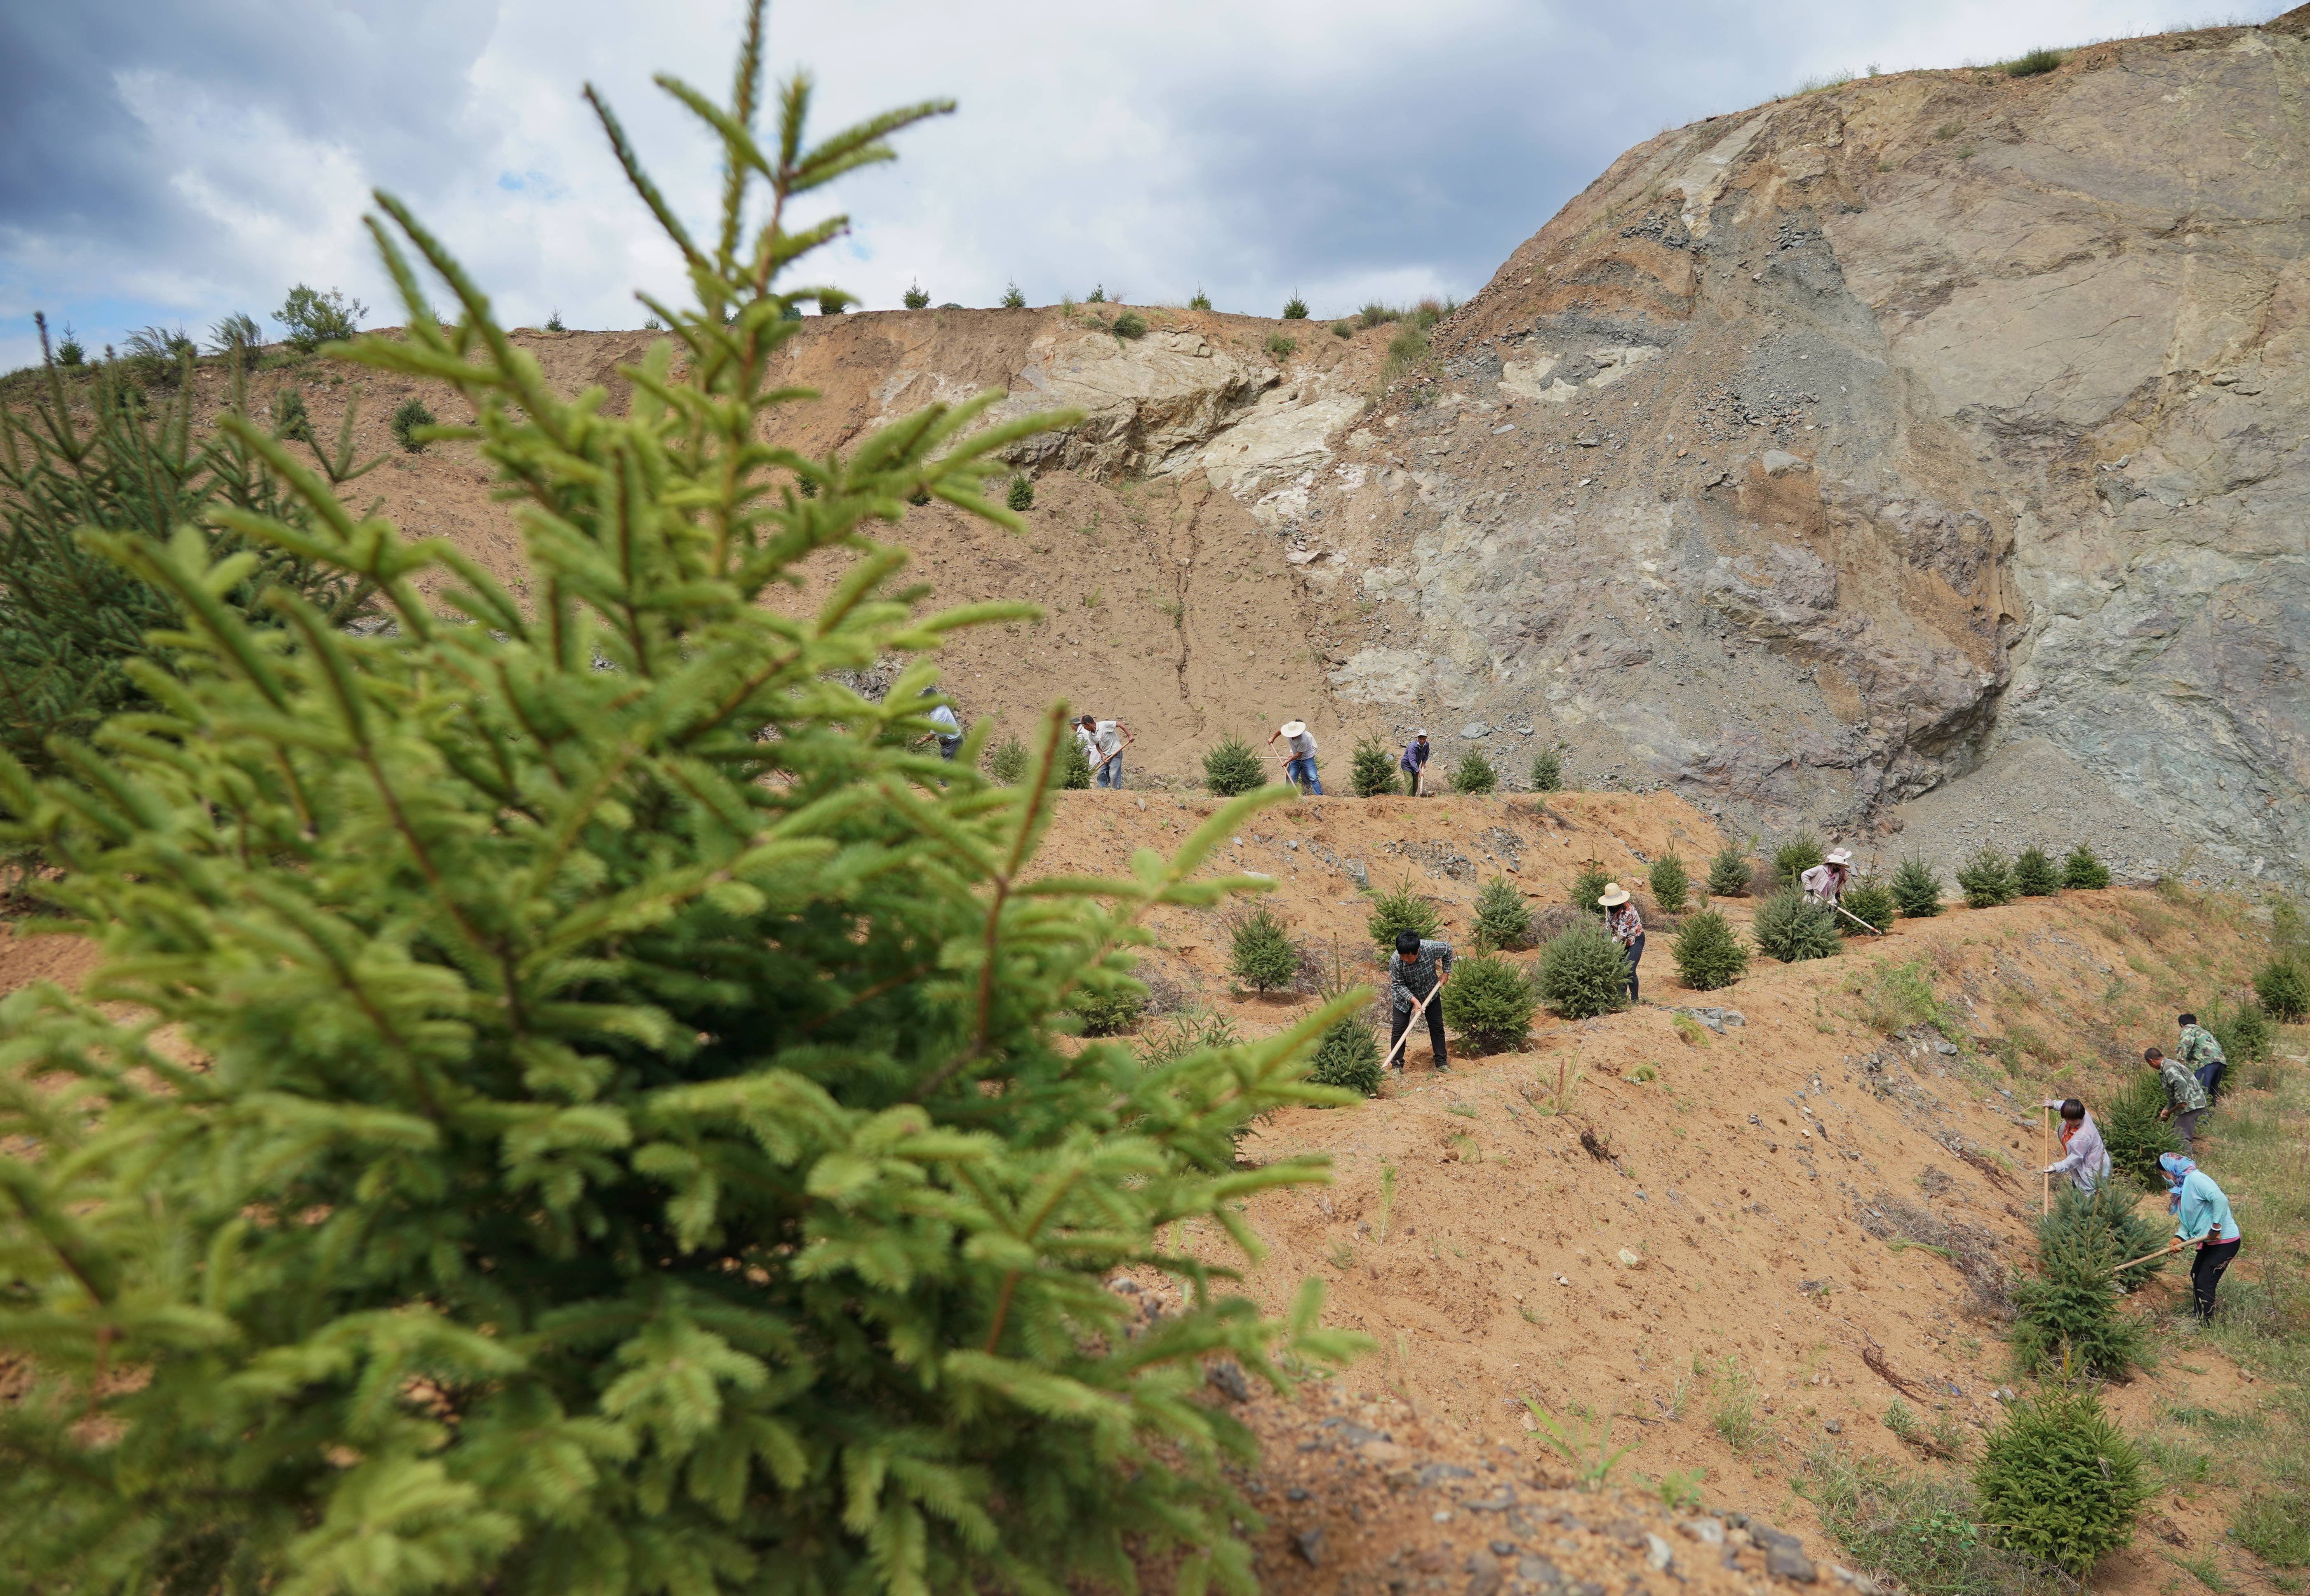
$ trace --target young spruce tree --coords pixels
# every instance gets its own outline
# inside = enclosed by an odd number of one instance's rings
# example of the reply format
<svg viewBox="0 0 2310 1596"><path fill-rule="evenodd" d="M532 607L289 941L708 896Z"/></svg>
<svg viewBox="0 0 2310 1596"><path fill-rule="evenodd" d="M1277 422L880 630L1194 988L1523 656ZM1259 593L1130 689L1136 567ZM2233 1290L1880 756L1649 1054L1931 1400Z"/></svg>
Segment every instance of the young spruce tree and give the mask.
<svg viewBox="0 0 2310 1596"><path fill-rule="evenodd" d="M1273 1106L1352 1099L1303 1080L1307 1047L1359 1000L1333 1002L1271 1040L1195 1049L1144 1073L1128 1047L1064 1037L1071 994L1122 984L1145 914L1249 885L1189 876L1262 800L1225 804L1167 862L1147 852L1122 880L1038 873L1064 722L1048 717L1025 786L991 788L976 766L916 751L934 647L959 626L1031 615L1019 603L925 614L883 590L907 557L868 535L921 489L1000 524L980 490L1006 446L1051 417L969 431L994 396L919 412L814 460L762 443L781 393L788 266L844 228L838 216L788 231L789 204L887 152L884 136L944 107L915 106L812 146L802 138L808 80L778 91L778 127L756 137L762 15L754 6L728 108L666 80L721 138L721 219L699 236L677 221L597 99L612 144L684 261L694 308L648 305L673 331L630 369L630 405L560 397L443 247L390 196L372 230L409 309L404 338L362 340L344 358L454 386L477 416L469 434L521 507L534 609L454 551L356 516L246 417L224 426L300 493L311 522L225 504L211 520L382 593L396 628L354 638L296 589L275 587L264 629L221 599L247 568L199 536L116 541L107 551L184 609L175 674L130 661L152 708L107 723L67 783L0 754L0 818L66 871L48 889L104 956L78 994L37 985L0 1002L0 1079L48 1084L0 1096L0 1136L42 1156L0 1158L0 1350L30 1382L0 1412L0 1586L144 1592L908 1592L1130 1585L1132 1549L1177 1550L1184 1582L1249 1589L1246 1503L1221 1469L1255 1455L1246 1427L1196 1396L1211 1356L1280 1383L1279 1359L1340 1356L1308 1294L1284 1323L1211 1289L1223 1272L1162 1245L1174 1221L1194 1219L1254 1246L1236 1207L1253 1190L1321 1178L1307 1158L1237 1168L1232 1132ZM1133 1334L1106 1275L1133 1264L1191 1277L1185 1311ZM759 602L821 559L842 568L814 613L783 615ZM832 679L887 655L914 657L880 704ZM447 282L461 318L433 323L408 247Z"/></svg>

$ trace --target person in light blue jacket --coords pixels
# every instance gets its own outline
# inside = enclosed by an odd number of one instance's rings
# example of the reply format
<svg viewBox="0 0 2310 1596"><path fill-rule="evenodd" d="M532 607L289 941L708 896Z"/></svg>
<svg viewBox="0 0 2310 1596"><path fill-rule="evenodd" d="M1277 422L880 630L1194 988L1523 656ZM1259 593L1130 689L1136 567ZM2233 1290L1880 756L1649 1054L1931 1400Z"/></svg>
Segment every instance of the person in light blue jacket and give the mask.
<svg viewBox="0 0 2310 1596"><path fill-rule="evenodd" d="M2201 1323L2211 1321L2219 1280L2241 1246L2243 1237L2225 1193L2186 1154L2165 1154L2158 1161L2169 1180L2169 1206L2175 1216L2176 1230L2167 1251L2179 1252L2185 1244L2195 1243L2197 1250L2191 1271L2195 1312Z"/></svg>

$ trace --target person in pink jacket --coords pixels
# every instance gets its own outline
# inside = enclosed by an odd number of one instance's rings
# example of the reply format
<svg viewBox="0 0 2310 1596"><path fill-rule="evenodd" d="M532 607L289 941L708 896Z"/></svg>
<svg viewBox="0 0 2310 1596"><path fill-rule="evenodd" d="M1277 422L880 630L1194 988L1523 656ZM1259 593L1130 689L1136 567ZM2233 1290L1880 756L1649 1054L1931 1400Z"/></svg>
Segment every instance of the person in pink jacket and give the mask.
<svg viewBox="0 0 2310 1596"><path fill-rule="evenodd" d="M2067 1176L2077 1190L2090 1196L2110 1178L2113 1166L2097 1125L2078 1098L2063 1100L2048 1100L2044 1106L2058 1109L2062 1122L2061 1140L2064 1156L2044 1170L2045 1174Z"/></svg>

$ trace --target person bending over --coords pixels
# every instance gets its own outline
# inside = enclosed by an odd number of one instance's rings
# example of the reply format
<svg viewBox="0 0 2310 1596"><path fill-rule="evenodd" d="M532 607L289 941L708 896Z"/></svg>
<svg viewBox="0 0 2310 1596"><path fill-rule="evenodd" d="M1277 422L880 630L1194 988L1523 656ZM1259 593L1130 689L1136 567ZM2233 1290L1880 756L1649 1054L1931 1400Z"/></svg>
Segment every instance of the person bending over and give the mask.
<svg viewBox="0 0 2310 1596"><path fill-rule="evenodd" d="M1415 932L1406 930L1397 935L1395 955L1389 961L1393 1002L1391 1054L1394 1068L1405 1068L1409 1030L1415 1010L1424 998L1433 1066L1439 1071L1448 1068L1440 989L1449 976L1455 952L1449 944L1439 940L1422 939Z"/></svg>

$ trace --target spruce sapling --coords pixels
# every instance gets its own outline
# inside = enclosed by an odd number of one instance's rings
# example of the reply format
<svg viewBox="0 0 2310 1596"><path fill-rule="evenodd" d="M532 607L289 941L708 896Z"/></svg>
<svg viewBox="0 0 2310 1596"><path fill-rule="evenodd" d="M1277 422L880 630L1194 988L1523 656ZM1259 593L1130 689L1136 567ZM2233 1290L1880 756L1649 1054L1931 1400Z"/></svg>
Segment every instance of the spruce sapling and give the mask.
<svg viewBox="0 0 2310 1596"><path fill-rule="evenodd" d="M1970 908L1979 909L2001 906L2011 902L2016 893L2010 864L1994 849L1984 848L1976 853L1956 872L1957 883Z"/></svg>
<svg viewBox="0 0 2310 1596"><path fill-rule="evenodd" d="M1211 301L1206 292L1200 286L1188 301L1188 308L1194 310L1208 311L1212 308Z"/></svg>
<svg viewBox="0 0 2310 1596"><path fill-rule="evenodd" d="M2061 889L2061 875L2057 867L2040 847L2033 846L2023 850L2014 862L2010 880L2014 892L2020 897L2045 897L2056 895Z"/></svg>
<svg viewBox="0 0 2310 1596"><path fill-rule="evenodd" d="M1654 898L1662 913L1672 915L1680 915L1685 911L1690 881L1685 866L1678 854L1670 851L1649 866L1648 883Z"/></svg>
<svg viewBox="0 0 2310 1596"><path fill-rule="evenodd" d="M404 400L392 413L389 424L390 433L406 452L418 453L423 450L428 440L415 437L415 429L435 425L436 418L421 400L412 395Z"/></svg>
<svg viewBox="0 0 2310 1596"><path fill-rule="evenodd" d="M1020 474L1012 476L1006 496L1007 507L1015 512L1025 512L1032 507L1035 497L1033 485L1027 476Z"/></svg>
<svg viewBox="0 0 2310 1596"><path fill-rule="evenodd" d="M1298 972L1300 958L1283 923L1269 909L1263 906L1238 921L1231 936L1230 974L1262 993L1288 984Z"/></svg>
<svg viewBox="0 0 2310 1596"><path fill-rule="evenodd" d="M1358 742L1353 753L1351 769L1352 785L1357 796L1364 798L1395 794L1398 791L1394 757L1389 748L1375 737L1367 737Z"/></svg>
<svg viewBox="0 0 2310 1596"><path fill-rule="evenodd" d="M1706 889L1712 897L1744 896L1748 892L1750 878L1750 865L1745 852L1735 846L1729 846L1712 859Z"/></svg>
<svg viewBox="0 0 2310 1596"><path fill-rule="evenodd" d="M1543 748L1534 756L1531 774L1533 791L1545 793L1562 790L1564 784L1561 756L1558 749Z"/></svg>
<svg viewBox="0 0 2310 1596"><path fill-rule="evenodd" d="M1480 890L1475 900L1471 941L1480 951L1524 948L1531 940L1531 915L1518 889L1501 875L1494 875Z"/></svg>
<svg viewBox="0 0 2310 1596"><path fill-rule="evenodd" d="M2137 1449L2125 1433L2103 1412L2095 1389L2081 1384L2048 1387L2008 1407L2003 1421L1989 1433L1974 1479L1980 1515L1998 1544L2057 1567L2081 1582L2102 1557L2131 1541L2137 1516L2152 1492Z"/></svg>
<svg viewBox="0 0 2310 1596"><path fill-rule="evenodd" d="M989 778L1000 785L1016 786L1025 778L1029 767L1028 750L1015 735L994 748L987 756L986 767Z"/></svg>
<svg viewBox="0 0 2310 1596"><path fill-rule="evenodd" d="M1488 954L1481 954L1457 960L1449 980L1444 984L1442 1000L1445 1022L1472 1050L1481 1053L1520 1046L1525 1039L1537 1004L1531 980L1516 964Z"/></svg>
<svg viewBox="0 0 2310 1596"><path fill-rule="evenodd" d="M2159 1078L2144 1069L2100 1106L2096 1116L2115 1168L2148 1190L2163 1190L2164 1179L2157 1160L2160 1156L2179 1150L2179 1137L2170 1122L2158 1117L2168 1099Z"/></svg>
<svg viewBox="0 0 2310 1596"><path fill-rule="evenodd" d="M1398 935L1407 930L1424 939L1433 938L1442 924L1435 905L1414 892L1408 878L1388 891L1374 895L1367 930L1383 956L1393 953Z"/></svg>
<svg viewBox="0 0 2310 1596"><path fill-rule="evenodd" d="M1203 756L1203 766L1207 790L1217 795L1229 797L1249 793L1266 784L1267 773L1261 759L1243 739L1231 733Z"/></svg>
<svg viewBox="0 0 2310 1596"><path fill-rule="evenodd" d="M2271 1018L2282 1024L2299 1024L2310 1016L2310 972L2299 961L2281 957L2267 962L2254 976L2254 988L2262 1006Z"/></svg>
<svg viewBox="0 0 2310 1596"><path fill-rule="evenodd" d="M931 301L931 296L916 282L912 282L901 298L905 308L910 310L916 310L927 308Z"/></svg>
<svg viewBox="0 0 2310 1596"><path fill-rule="evenodd" d="M2065 889L2090 890L2105 889L2110 884L2110 872L2097 858L2089 845L2080 842L2064 859L2062 870L2062 884Z"/></svg>
<svg viewBox="0 0 2310 1596"><path fill-rule="evenodd" d="M1612 880L1597 861L1592 858L1584 862L1575 874L1569 886L1569 898L1572 906L1600 916L1605 912L1598 900Z"/></svg>
<svg viewBox="0 0 2310 1596"><path fill-rule="evenodd" d="M1937 874L1924 861L1913 857L1904 861L1897 870L1889 884L1899 915L1910 918L1930 918L1941 914L1943 885Z"/></svg>
<svg viewBox="0 0 2310 1596"><path fill-rule="evenodd" d="M1237 1167L1233 1138L1248 1115L1350 1098L1304 1082L1307 1051L1353 1003L1329 1004L1273 1037L1185 1053L1146 1073L1127 1048L1070 1037L1069 997L1123 976L1151 912L1212 906L1228 889L1195 872L1264 800L1223 804L1170 859L1050 895L1037 858L1064 724L1043 723L1033 778L1006 794L906 743L930 647L954 628L1020 618L1012 604L929 614L891 583L899 553L866 533L917 481L982 519L1005 450L1055 417L981 427L985 398L903 418L829 464L815 500L773 491L792 466L757 441L795 427L780 350L797 325L755 307L824 231L772 223L932 105L820 146L803 136L803 85L764 94L756 4L724 138L723 239L687 251L695 308L674 309L623 414L560 396L492 319L488 298L396 200L373 227L410 314L402 337L361 339L344 359L456 390L507 491L537 506L525 605L466 559L350 510L263 428L228 414L222 429L292 483L310 520L231 511L238 531L381 589L396 625L357 638L285 586L268 635L213 598L239 578L205 537L106 540L102 550L182 606L179 676L76 764L106 798L0 756L0 846L36 837L64 872L53 890L101 954L82 999L29 988L0 1008L0 1049L62 1089L0 1095L0 1139L43 1156L0 1160L0 1357L11 1366L0 1557L50 1591L946 1591L1118 1587L1152 1554L1197 1588L1247 1589L1253 1507L1230 1483L1258 1454L1239 1418L1194 1401L1215 1357L1272 1383L1350 1350L1306 1294L1285 1322L1214 1292L1133 1340L1113 1271L1161 1266L1175 1225L1232 1226L1234 1201L1321 1175L1307 1158ZM830 688L830 673L887 655L908 661L881 704ZM413 248L464 306L456 343L424 318ZM823 579L853 597L797 627L763 600ZM764 103L786 126L745 131Z"/></svg>
<svg viewBox="0 0 2310 1596"><path fill-rule="evenodd" d="M1494 768L1479 750L1470 749L1452 773L1451 785L1455 792L1466 795L1480 795L1492 793L1498 785L1498 776Z"/></svg>
<svg viewBox="0 0 2310 1596"><path fill-rule="evenodd" d="M1736 982L1746 971L1750 956L1723 914L1710 909L1687 919L1677 932L1672 950L1680 983L1689 988L1704 991L1721 989Z"/></svg>
<svg viewBox="0 0 2310 1596"><path fill-rule="evenodd" d="M1025 308L1027 300L1013 279L1010 282L1000 301L1002 308L1010 309Z"/></svg>
<svg viewBox="0 0 2310 1596"><path fill-rule="evenodd" d="M1837 929L1846 937L1866 937L1873 931L1882 932L1889 930L1898 915L1898 906L1892 889L1871 877L1861 878L1845 890L1840 902L1851 918L1837 915Z"/></svg>
<svg viewBox="0 0 2310 1596"><path fill-rule="evenodd" d="M1310 311L1304 300L1296 292L1286 303L1281 314L1283 319L1293 320L1307 319Z"/></svg>
<svg viewBox="0 0 2310 1596"><path fill-rule="evenodd" d="M1089 752L1081 741L1071 733L1060 752L1057 762L1057 785L1064 790L1090 790L1093 785L1093 769Z"/></svg>
<svg viewBox="0 0 2310 1596"><path fill-rule="evenodd" d="M1800 833L1785 842L1776 851L1773 863L1775 877L1779 887L1785 888L1796 885L1803 872L1821 863L1825 856L1824 844L1815 833Z"/></svg>
<svg viewBox="0 0 2310 1596"><path fill-rule="evenodd" d="M1834 956L1842 950L1843 940L1837 930L1838 916L1827 905L1809 899L1802 891L1789 888L1759 904L1752 921L1751 934L1759 950L1778 961L1791 963Z"/></svg>
<svg viewBox="0 0 2310 1596"><path fill-rule="evenodd" d="M1620 1011L1628 1006L1628 969L1626 951L1594 922L1584 922L1561 932L1542 949L1536 968L1535 984L1541 999L1566 1019L1580 1019Z"/></svg>

